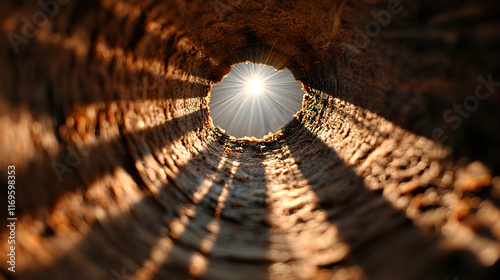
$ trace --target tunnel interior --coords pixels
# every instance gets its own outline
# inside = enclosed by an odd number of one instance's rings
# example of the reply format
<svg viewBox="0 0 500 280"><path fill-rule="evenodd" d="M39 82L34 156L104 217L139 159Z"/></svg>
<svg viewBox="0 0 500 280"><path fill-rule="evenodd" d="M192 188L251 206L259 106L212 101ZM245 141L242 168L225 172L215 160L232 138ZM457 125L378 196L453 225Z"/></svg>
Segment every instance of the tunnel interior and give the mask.
<svg viewBox="0 0 500 280"><path fill-rule="evenodd" d="M479 279L498 279L500 251L500 119L498 87L499 71L500 22L493 1L281 1L220 0L166 1L5 1L1 3L0 74L0 161L3 171L13 164L16 171L16 272L9 271L8 255L1 254L0 279L282 279ZM212 124L209 107L211 88L229 74L232 65L248 61L266 64L280 70L289 69L305 90L301 110L280 130L261 139L235 138ZM10 250L5 227L0 244L3 253Z"/></svg>

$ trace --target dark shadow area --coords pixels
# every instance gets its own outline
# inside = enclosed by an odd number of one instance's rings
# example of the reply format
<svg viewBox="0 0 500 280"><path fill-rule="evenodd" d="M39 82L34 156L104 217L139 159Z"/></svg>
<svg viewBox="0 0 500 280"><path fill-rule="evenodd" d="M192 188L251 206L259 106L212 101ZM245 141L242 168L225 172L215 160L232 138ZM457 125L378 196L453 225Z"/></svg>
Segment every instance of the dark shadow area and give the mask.
<svg viewBox="0 0 500 280"><path fill-rule="evenodd" d="M242 34L245 35L246 40L242 47L229 49L222 53L226 56L220 58L221 62L216 72L214 72L210 79L215 82L222 80L223 76L229 74L232 65L249 61L256 64L263 64L271 66L278 70L289 69L297 80L306 79L299 71L300 67L295 61L294 56L299 54L289 54L279 49L279 47L266 44L252 30L241 30Z"/></svg>
<svg viewBox="0 0 500 280"><path fill-rule="evenodd" d="M380 191L374 192L365 187L362 179L339 158L335 151L314 135L295 118L284 130L284 140L289 147L295 159L300 159L299 167L303 175L309 182L319 201L319 207L328 213L328 221L338 228L341 239L351 247L350 257L346 261L360 266L369 279L452 279L457 276L461 279L478 279L477 275L484 274L482 279L493 279L491 275L485 274L485 270L471 253L466 251L449 251L444 253L438 249L441 238L416 226L403 213L396 210L382 195ZM339 263L333 263L327 267L333 268ZM324 174L319 179L317 174Z"/></svg>

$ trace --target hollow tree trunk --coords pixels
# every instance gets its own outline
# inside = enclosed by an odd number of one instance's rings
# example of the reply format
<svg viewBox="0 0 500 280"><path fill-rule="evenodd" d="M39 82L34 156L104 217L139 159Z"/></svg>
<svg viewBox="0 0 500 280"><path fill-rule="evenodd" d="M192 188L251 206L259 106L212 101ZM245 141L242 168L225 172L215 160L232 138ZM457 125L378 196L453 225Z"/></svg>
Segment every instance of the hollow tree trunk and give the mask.
<svg viewBox="0 0 500 280"><path fill-rule="evenodd" d="M176 1L60 0L44 7L29 1L3 1L0 5L0 140L0 166L5 173L10 164L16 167L16 273L8 271L9 229L2 226L0 278L17 279L182 279L497 279L500 253L500 196L499 67L500 23L494 1L282 1L212 0ZM302 110L280 132L261 140L236 140L212 125L208 105L210 87L228 73L231 65L249 60L291 70L306 90ZM7 175L2 176L1 222L7 221Z"/></svg>

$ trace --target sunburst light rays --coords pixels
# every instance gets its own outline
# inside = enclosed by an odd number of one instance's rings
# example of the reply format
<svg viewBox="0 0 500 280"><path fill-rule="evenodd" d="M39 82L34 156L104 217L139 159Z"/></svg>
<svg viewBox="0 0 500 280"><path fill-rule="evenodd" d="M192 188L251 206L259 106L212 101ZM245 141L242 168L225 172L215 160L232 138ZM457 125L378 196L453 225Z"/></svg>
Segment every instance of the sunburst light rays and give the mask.
<svg viewBox="0 0 500 280"><path fill-rule="evenodd" d="M212 88L210 107L211 115L214 125L221 127L229 134L236 137L252 136L260 138L270 132L274 132L291 120L293 116L301 107L303 93L300 83L296 81L289 70L278 71L274 68L263 64L255 64L246 62L234 65L229 75L221 82Z"/></svg>

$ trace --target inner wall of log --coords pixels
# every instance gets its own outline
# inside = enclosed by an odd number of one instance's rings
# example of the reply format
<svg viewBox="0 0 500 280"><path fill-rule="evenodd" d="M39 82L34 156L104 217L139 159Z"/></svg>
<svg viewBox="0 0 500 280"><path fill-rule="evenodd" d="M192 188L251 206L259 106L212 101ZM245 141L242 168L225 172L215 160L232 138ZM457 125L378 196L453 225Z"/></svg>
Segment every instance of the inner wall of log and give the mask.
<svg viewBox="0 0 500 280"><path fill-rule="evenodd" d="M0 255L0 279L116 279L128 276L137 279L427 279L496 279L500 255L500 147L498 99L499 59L498 17L493 13L495 1L465 1L459 5L450 1L403 1L394 7L391 1L233 1L58 1L44 8L35 3L1 3L0 72L0 166L16 165L16 273L8 272L7 254ZM289 68L306 91L302 108L282 130L262 139L235 139L212 124L208 105L211 87L229 73L231 65L246 61L268 64L278 69ZM452 111L453 122L442 115L461 103L464 112ZM376 23L381 14L390 15L388 24ZM2 252L10 250L6 237L0 241ZM48 20L40 22L35 13L46 12Z"/></svg>

